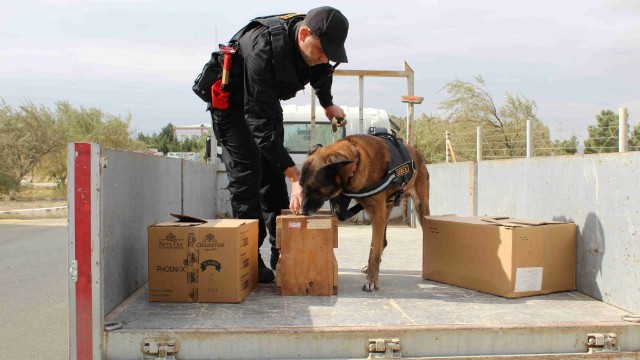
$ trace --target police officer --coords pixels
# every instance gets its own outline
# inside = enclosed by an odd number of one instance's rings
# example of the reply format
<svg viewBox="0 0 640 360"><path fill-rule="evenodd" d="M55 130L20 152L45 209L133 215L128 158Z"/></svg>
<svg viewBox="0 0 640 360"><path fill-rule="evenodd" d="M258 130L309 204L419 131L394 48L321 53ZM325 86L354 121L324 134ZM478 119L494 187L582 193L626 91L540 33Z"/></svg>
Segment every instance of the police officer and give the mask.
<svg viewBox="0 0 640 360"><path fill-rule="evenodd" d="M328 62L348 62L344 45L348 31L348 20L339 10L326 6L310 10L305 16L292 14L255 19L233 37L231 42L236 44L237 51L232 58L228 87L229 97L229 106L226 110L211 109L214 133L222 149L222 158L227 170L233 217L238 218L259 219L259 248L265 240L268 229L272 252L270 261L271 269L267 268L259 253L259 282L273 282L279 252L275 247L276 218L282 209L288 207L295 213L299 212L302 201L302 189L299 183L300 173L284 146L283 112L279 101L292 98L309 83L315 90L320 103L329 119L345 117L344 110L333 104L331 90L333 68ZM291 182L291 196L289 200L285 176Z"/></svg>

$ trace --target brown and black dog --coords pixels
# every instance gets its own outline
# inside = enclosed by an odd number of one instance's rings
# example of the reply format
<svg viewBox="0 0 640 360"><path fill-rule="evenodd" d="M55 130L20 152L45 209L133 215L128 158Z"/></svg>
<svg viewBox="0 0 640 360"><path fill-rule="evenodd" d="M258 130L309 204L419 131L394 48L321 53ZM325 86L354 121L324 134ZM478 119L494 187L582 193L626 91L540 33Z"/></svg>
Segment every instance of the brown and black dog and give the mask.
<svg viewBox="0 0 640 360"><path fill-rule="evenodd" d="M386 176L388 163L391 156L385 140L371 135L351 135L327 147L316 146L310 150L310 155L304 160L300 181L303 191L302 215L312 215L328 200L342 193L353 193L375 186ZM387 243L386 234L387 224L394 203L386 200L401 187L393 185L378 193L367 197L356 198L370 218L372 227L372 237L368 265L363 268L366 278L363 291L379 290L378 276L382 253ZM429 215L429 176L424 159L414 147L406 146L407 150L415 165L415 170L411 179L405 186L403 197L411 196L413 200L421 227L425 216Z"/></svg>

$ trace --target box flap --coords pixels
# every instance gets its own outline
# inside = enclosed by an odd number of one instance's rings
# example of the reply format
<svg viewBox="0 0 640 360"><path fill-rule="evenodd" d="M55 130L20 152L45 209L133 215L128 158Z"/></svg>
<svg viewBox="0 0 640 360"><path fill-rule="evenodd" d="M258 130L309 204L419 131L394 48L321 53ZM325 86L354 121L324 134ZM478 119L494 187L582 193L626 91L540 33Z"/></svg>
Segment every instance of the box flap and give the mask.
<svg viewBox="0 0 640 360"><path fill-rule="evenodd" d="M424 217L428 220L449 222L471 224L477 224L484 225L487 223L483 221L483 218L492 219L500 219L500 217L490 217L468 216L461 216L450 214L447 215L429 216Z"/></svg>
<svg viewBox="0 0 640 360"><path fill-rule="evenodd" d="M198 223L205 223L208 221L188 215L182 214L170 213L170 215L178 219L178 222Z"/></svg>
<svg viewBox="0 0 640 360"><path fill-rule="evenodd" d="M506 217L499 218L495 217L483 217L482 216L481 221L485 223L492 224L499 226L514 227L520 227L530 225L534 225L532 224L525 224L513 221L515 219L511 219Z"/></svg>
<svg viewBox="0 0 640 360"><path fill-rule="evenodd" d="M201 219L187 215L181 214L170 213L170 215L178 219L177 221L172 221L157 223L150 226L155 227L186 227L197 226L208 222L205 220Z"/></svg>
<svg viewBox="0 0 640 360"><path fill-rule="evenodd" d="M482 221L496 224L502 226L514 227L533 226L539 226L553 224L562 224L565 222L555 221L534 220L528 219L518 219L505 217L499 218L483 217Z"/></svg>
<svg viewBox="0 0 640 360"><path fill-rule="evenodd" d="M201 226L207 227L224 228L236 228L244 226L246 224L259 221L255 219L218 219L209 221Z"/></svg>
<svg viewBox="0 0 640 360"><path fill-rule="evenodd" d="M524 219L511 218L507 216L461 216L449 214L450 215L431 216L427 216L426 219L441 221L455 222L459 223L492 225L510 227L517 227L538 226L554 224L564 224L567 222Z"/></svg>

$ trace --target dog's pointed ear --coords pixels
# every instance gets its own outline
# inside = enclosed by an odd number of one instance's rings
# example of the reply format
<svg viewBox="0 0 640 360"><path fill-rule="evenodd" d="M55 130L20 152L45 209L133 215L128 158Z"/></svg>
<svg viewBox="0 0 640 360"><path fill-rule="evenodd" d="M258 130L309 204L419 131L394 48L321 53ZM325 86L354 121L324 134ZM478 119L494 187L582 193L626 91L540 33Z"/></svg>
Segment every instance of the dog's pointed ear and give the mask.
<svg viewBox="0 0 640 360"><path fill-rule="evenodd" d="M309 148L309 150L307 154L308 156L313 154L319 149L322 147L322 144L317 144Z"/></svg>
<svg viewBox="0 0 640 360"><path fill-rule="evenodd" d="M328 173L333 174L337 174L344 166L353 162L354 161L350 160L345 156L341 154L333 154L327 158L327 163L323 167Z"/></svg>
<svg viewBox="0 0 640 360"><path fill-rule="evenodd" d="M327 165L343 166L347 164L351 163L354 161L348 159L348 157L344 155L339 153L337 153L330 155L327 159Z"/></svg>

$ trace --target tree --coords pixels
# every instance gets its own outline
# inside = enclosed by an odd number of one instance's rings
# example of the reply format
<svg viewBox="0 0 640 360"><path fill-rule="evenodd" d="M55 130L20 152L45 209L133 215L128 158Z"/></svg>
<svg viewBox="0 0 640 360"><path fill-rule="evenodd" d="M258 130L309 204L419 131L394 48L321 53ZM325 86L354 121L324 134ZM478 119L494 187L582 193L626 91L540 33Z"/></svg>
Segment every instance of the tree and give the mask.
<svg viewBox="0 0 640 360"><path fill-rule="evenodd" d="M631 135L629 139L629 150L632 151L640 151L640 124L635 126Z"/></svg>
<svg viewBox="0 0 640 360"><path fill-rule="evenodd" d="M34 104L29 102L21 106L17 110L6 104L5 100L0 99L0 146L0 188L4 191L8 191L11 200L15 200L21 181L34 170L35 166L46 156L58 152L65 148L65 137L59 122L50 110L43 106L38 107Z"/></svg>
<svg viewBox="0 0 640 360"><path fill-rule="evenodd" d="M204 160L204 150L206 142L206 136L194 137L189 138L179 141L174 137L174 125L170 123L162 128L159 134L154 133L150 135L146 135L140 132L137 136L137 141L145 143L147 147L156 149L166 155L168 152L198 152Z"/></svg>
<svg viewBox="0 0 640 360"><path fill-rule="evenodd" d="M166 155L168 152L177 151L180 145L174 136L174 127L172 123L165 125L158 134L154 133L151 135L146 135L142 133L138 133L137 140L145 143L149 147L154 148Z"/></svg>
<svg viewBox="0 0 640 360"><path fill-rule="evenodd" d="M414 145L423 156L428 163L440 163L445 162L445 132L451 128L452 124L437 117L432 115L420 114L416 119L412 126L412 130L414 135Z"/></svg>
<svg viewBox="0 0 640 360"><path fill-rule="evenodd" d="M55 116L64 136L64 142L95 142L104 147L117 149L138 150L147 147L143 142L132 139L129 129L132 118L130 114L125 117L118 116L106 113L97 108L76 108L66 101L56 103ZM38 172L44 176L53 178L60 188L66 183L67 171L67 150L66 147L51 153L42 159Z"/></svg>
<svg viewBox="0 0 640 360"><path fill-rule="evenodd" d="M577 153L578 141L576 136L572 135L569 140L555 140L553 144L554 151L553 155L573 155Z"/></svg>
<svg viewBox="0 0 640 360"><path fill-rule="evenodd" d="M445 143L445 134L448 130L450 134L456 134L456 142L461 143L472 144L473 149L470 151L463 151L466 149L457 149L464 150L457 154L457 161L464 161L475 160L475 134L476 128L474 122L450 122L442 119L436 115L429 115L422 113L415 120L412 126L413 137L414 139L413 144L423 156L427 163L440 163L445 162L446 152ZM406 118L399 118L392 115L389 119L399 126L398 137L402 138L406 138Z"/></svg>
<svg viewBox="0 0 640 360"><path fill-rule="evenodd" d="M439 102L439 109L445 112L444 119L450 122L471 122L488 130L485 135L492 138L487 149L494 153L498 153L504 157L517 156L517 149L522 147L514 143L513 137L522 137L523 130L517 128L515 133L506 133L508 122L520 119L526 120L530 118L535 119L535 102L507 94L506 104L503 109L499 109L496 105L492 95L486 88L486 83L481 75L475 75L476 84L456 79L446 84L443 89L449 94L449 98Z"/></svg>
<svg viewBox="0 0 640 360"><path fill-rule="evenodd" d="M478 74L475 78L476 83L465 82L457 79L446 84L443 88L450 96L439 103L439 110L443 111L443 119L448 122L454 124L468 123L461 126L466 133L463 137L464 144L475 143L475 127L479 126L483 127L483 157L490 158L497 158L520 157L526 156L526 127L527 121L531 121L533 128L533 136L534 148L537 156L553 155L553 150L548 127L541 123L536 116L537 107L535 101L527 98L520 94L506 93L503 106L498 107L492 95L488 90L483 77Z"/></svg>
<svg viewBox="0 0 640 360"><path fill-rule="evenodd" d="M166 154L171 151L177 145L177 141L174 136L174 127L172 123L170 123L162 129L158 136L158 150Z"/></svg>
<svg viewBox="0 0 640 360"><path fill-rule="evenodd" d="M606 153L617 152L619 144L618 115L611 110L602 110L596 117L597 124L588 126L589 137L584 141L585 149L585 154L600 153Z"/></svg>

